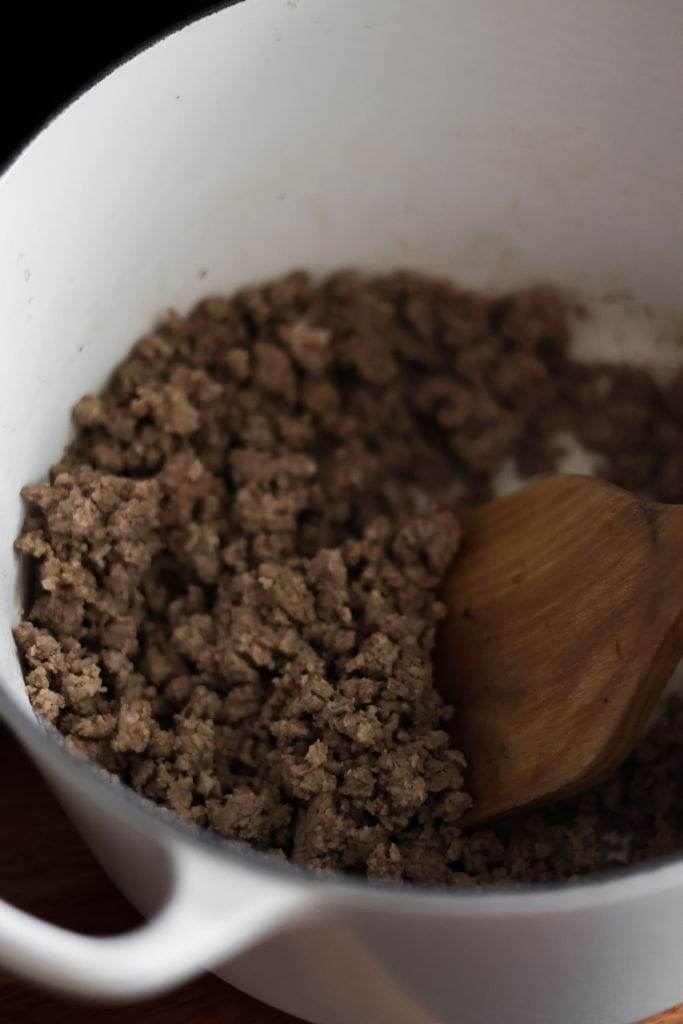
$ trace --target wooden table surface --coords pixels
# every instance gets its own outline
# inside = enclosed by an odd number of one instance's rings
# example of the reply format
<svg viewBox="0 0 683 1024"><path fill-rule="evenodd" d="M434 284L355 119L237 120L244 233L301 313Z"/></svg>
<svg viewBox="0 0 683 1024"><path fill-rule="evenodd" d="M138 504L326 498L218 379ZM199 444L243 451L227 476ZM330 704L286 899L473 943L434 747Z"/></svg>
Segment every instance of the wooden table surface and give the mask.
<svg viewBox="0 0 683 1024"><path fill-rule="evenodd" d="M113 886L76 833L28 760L5 731L0 729L0 819L3 823L0 847L0 896L50 921L91 934L112 934L135 926L141 918ZM136 1005L109 1007L75 1004L46 994L0 972L0 1023L14 1024L102 1024L232 1024L297 1024L294 1018L264 1006L208 975L163 998ZM647 1024L683 1024L683 1006L651 1019Z"/></svg>

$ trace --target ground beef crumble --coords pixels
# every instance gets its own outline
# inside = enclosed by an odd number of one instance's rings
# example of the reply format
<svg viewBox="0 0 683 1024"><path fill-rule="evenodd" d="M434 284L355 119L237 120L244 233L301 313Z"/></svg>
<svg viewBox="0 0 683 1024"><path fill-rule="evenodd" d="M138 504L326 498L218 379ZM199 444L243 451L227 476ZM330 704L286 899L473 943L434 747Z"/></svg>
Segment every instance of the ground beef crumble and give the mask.
<svg viewBox="0 0 683 1024"><path fill-rule="evenodd" d="M458 504L485 499L504 460L512 459L523 474L553 469L558 459L556 438L567 431L602 458L606 475L626 487L672 501L683 500L683 374L663 388L642 370L572 360L565 298L545 288L492 298L407 272L371 279L344 272L317 286L302 272L257 288L203 300L185 319L175 313L136 346L101 396L86 395L73 410L78 435L46 483L24 488L30 510L16 548L35 563L35 589L26 620L15 629L33 707L64 734L72 750L95 760L143 794L188 820L313 867L365 873L375 878L458 884L507 880L550 880L683 849L683 702L672 699L665 716L617 775L587 794L562 805L463 835L457 824L469 803L464 760L448 738L450 714L432 686L431 655L435 625L444 611L436 596L438 582L459 547Z"/></svg>

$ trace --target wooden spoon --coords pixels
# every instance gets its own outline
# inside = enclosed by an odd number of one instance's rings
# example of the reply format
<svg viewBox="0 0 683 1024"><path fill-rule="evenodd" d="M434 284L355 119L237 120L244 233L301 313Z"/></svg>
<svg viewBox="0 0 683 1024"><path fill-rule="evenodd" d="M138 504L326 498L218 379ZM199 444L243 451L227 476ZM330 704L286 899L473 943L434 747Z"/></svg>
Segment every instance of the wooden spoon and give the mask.
<svg viewBox="0 0 683 1024"><path fill-rule="evenodd" d="M569 796L605 776L628 755L640 735L657 700L683 652L683 507L659 505L591 477L555 476L474 510L467 522L462 546L442 586L448 613L438 631L435 662L437 684L444 698L455 707L453 735L469 761L467 783L475 804L464 820L468 827L531 805Z"/></svg>

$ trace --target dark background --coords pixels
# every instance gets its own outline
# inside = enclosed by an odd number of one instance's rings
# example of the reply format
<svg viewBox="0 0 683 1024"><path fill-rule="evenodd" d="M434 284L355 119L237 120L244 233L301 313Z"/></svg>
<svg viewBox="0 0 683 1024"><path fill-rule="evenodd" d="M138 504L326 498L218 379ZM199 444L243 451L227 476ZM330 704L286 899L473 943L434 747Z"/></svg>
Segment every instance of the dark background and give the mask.
<svg viewBox="0 0 683 1024"><path fill-rule="evenodd" d="M113 64L174 26L222 5L218 3L158 3L153 0L120 0L115 4L31 4L11 5L12 17L5 20L0 38L0 166L4 164L31 135L65 103Z"/></svg>

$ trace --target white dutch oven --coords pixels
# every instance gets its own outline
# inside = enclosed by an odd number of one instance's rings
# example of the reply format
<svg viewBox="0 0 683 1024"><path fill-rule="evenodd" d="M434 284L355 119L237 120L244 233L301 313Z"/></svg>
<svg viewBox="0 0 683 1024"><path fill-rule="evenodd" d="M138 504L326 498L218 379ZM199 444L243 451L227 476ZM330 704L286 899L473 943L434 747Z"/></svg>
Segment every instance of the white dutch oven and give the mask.
<svg viewBox="0 0 683 1024"><path fill-rule="evenodd" d="M67 933L0 903L0 962L56 989L93 996L143 996L177 984L208 966L245 991L308 1020L330 1024L490 1024L623 1024L683 999L683 858L642 867L608 879L527 891L445 892L322 879L185 828L69 757L37 723L28 706L9 628L18 618L17 571L10 544L22 520L19 487L42 477L68 438L68 408L84 391L100 386L131 343L170 303L184 309L200 296L302 265L323 272L343 264L382 269L402 265L456 276L471 284L514 285L540 276L589 288L630 287L652 304L680 304L683 271L683 4L672 0L247 0L173 33L116 70L60 114L19 157L0 181L0 537L0 699L3 716L41 768L108 872L151 922L135 933L103 940Z"/></svg>

